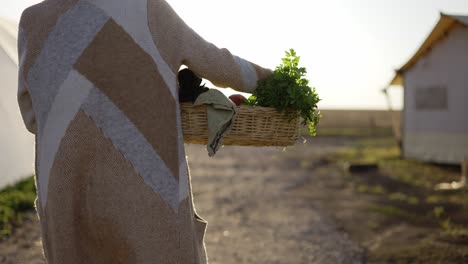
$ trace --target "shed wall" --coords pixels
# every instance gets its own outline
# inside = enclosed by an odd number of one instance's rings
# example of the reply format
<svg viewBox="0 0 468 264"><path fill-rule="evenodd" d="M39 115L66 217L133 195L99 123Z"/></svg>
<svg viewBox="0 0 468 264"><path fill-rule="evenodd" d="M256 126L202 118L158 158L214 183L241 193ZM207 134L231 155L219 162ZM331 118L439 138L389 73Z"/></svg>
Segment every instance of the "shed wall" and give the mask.
<svg viewBox="0 0 468 264"><path fill-rule="evenodd" d="M405 100L403 141L404 156L421 160L448 163L459 163L468 153L468 28L460 26L449 33L444 40L435 45L427 55L423 57L409 70L404 75ZM428 101L427 105L421 104L421 98ZM441 91L445 89L446 99ZM446 104L442 103L446 100Z"/></svg>

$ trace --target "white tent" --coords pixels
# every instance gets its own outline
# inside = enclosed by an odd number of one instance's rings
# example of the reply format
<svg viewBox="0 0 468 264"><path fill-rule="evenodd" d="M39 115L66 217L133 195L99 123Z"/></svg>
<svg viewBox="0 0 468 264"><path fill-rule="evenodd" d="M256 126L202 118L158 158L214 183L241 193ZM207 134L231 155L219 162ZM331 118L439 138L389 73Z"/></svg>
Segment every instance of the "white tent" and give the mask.
<svg viewBox="0 0 468 264"><path fill-rule="evenodd" d="M468 16L458 16L441 14L440 20L414 56L397 72L390 85L402 85L404 89L404 102L402 138L403 157L427 161L454 164L459 164L468 154Z"/></svg>
<svg viewBox="0 0 468 264"><path fill-rule="evenodd" d="M0 18L0 188L6 185L33 174L34 164L34 136L25 129L18 106L17 99L18 58L17 57L17 33L18 25L11 21Z"/></svg>

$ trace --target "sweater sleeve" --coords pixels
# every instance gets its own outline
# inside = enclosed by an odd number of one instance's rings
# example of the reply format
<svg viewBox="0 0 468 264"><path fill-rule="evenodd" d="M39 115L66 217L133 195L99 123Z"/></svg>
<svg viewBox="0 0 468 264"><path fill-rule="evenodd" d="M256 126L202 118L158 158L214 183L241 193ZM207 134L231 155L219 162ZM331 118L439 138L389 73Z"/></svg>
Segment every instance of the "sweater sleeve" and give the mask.
<svg viewBox="0 0 468 264"><path fill-rule="evenodd" d="M180 63L185 65L199 76L209 80L218 87L230 87L236 90L247 92L252 92L257 86L257 81L268 77L273 71L259 66L240 57L234 55L227 49L218 47L204 39L185 23L165 0L151 0L154 1L160 1L156 12L149 12L157 16L162 16L167 25L165 31L165 38L178 41L172 44L172 48L177 47L180 55Z"/></svg>
<svg viewBox="0 0 468 264"><path fill-rule="evenodd" d="M38 133L37 132L37 127L35 115L33 109L31 97L29 92L26 78L23 67L24 60L26 49L26 36L20 25L18 39L19 70L18 75L18 89L17 98L21 114L25 125L28 131L34 134Z"/></svg>

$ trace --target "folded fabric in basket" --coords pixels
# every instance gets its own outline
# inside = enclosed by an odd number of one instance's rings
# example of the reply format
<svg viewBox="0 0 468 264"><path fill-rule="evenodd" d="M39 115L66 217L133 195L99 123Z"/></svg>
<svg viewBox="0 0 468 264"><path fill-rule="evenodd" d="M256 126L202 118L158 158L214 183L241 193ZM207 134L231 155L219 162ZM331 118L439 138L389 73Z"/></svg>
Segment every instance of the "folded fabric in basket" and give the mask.
<svg viewBox="0 0 468 264"><path fill-rule="evenodd" d="M221 92L215 89L210 89L210 90L199 95L194 104L195 105L207 105L208 133L208 141L207 145L208 155L211 157L215 155L217 151L222 145L223 136L230 130L237 113L235 104Z"/></svg>

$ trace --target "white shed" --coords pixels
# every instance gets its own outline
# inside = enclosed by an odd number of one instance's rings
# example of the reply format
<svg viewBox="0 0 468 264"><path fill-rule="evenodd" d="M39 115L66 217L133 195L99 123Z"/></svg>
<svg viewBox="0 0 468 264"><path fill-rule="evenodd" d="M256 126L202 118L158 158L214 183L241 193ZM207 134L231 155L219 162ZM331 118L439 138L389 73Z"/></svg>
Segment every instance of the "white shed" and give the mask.
<svg viewBox="0 0 468 264"><path fill-rule="evenodd" d="M18 62L17 47L17 37L18 27L17 23L0 18L0 188L33 174L34 164L34 136L25 129L21 116L17 101Z"/></svg>
<svg viewBox="0 0 468 264"><path fill-rule="evenodd" d="M402 85L404 90L404 104L402 130L402 153L405 158L441 163L458 164L468 155L468 16L460 16L441 14L440 20L414 56L400 69L396 73L390 85Z"/></svg>

